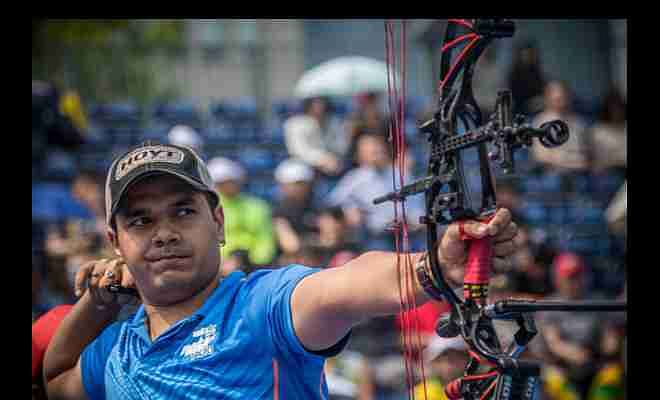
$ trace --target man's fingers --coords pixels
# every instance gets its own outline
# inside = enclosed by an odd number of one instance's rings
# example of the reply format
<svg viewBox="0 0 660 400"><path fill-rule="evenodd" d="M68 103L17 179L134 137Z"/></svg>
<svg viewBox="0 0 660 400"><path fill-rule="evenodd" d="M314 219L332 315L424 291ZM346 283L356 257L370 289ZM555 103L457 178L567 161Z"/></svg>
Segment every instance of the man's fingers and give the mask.
<svg viewBox="0 0 660 400"><path fill-rule="evenodd" d="M503 231L510 223L512 218L511 213L508 209L502 208L497 210L495 214L488 224L488 232L490 236L494 236Z"/></svg>
<svg viewBox="0 0 660 400"><path fill-rule="evenodd" d="M119 259L114 259L109 265L105 272L105 277L109 282L108 284L120 282L122 278L122 266L123 260Z"/></svg>
<svg viewBox="0 0 660 400"><path fill-rule="evenodd" d="M508 241L504 242L498 243L493 246L494 253L496 257L506 257L514 253L516 249L516 248L515 244L511 241Z"/></svg>
<svg viewBox="0 0 660 400"><path fill-rule="evenodd" d="M503 272L510 271L512 268L512 263L507 256L507 258L498 257L494 257L493 260L493 268L495 272Z"/></svg>
<svg viewBox="0 0 660 400"><path fill-rule="evenodd" d="M94 268L89 276L88 283L88 287L91 289L98 287L101 279L102 278L106 268L106 264L107 260L103 260L99 261L94 264Z"/></svg>
<svg viewBox="0 0 660 400"><path fill-rule="evenodd" d="M129 288L136 288L135 280L134 279L130 273L126 273L126 271L125 270L122 274L121 282L121 286Z"/></svg>
<svg viewBox="0 0 660 400"><path fill-rule="evenodd" d="M82 265L78 270L75 276L74 284L75 294L78 298L83 294L86 287L86 283L90 273L92 272L95 265L96 261L91 261Z"/></svg>
<svg viewBox="0 0 660 400"><path fill-rule="evenodd" d="M514 222L510 222L504 229L504 230L496 235L493 239L493 243L499 243L503 242L510 241L516 237L518 233L518 226Z"/></svg>
<svg viewBox="0 0 660 400"><path fill-rule="evenodd" d="M477 239L484 237L488 234L488 225L474 220L467 220L451 224L448 228L446 234L449 240L454 241L460 241L473 238Z"/></svg>

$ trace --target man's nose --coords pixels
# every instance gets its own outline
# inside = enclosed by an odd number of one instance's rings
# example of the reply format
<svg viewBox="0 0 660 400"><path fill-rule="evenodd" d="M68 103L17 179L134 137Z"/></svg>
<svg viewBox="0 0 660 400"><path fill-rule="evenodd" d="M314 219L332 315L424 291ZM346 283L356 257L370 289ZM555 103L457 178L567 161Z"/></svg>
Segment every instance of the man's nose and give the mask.
<svg viewBox="0 0 660 400"><path fill-rule="evenodd" d="M159 225L157 229L153 238L153 242L157 247L161 247L167 245L178 242L181 238L178 232L170 223L164 222Z"/></svg>

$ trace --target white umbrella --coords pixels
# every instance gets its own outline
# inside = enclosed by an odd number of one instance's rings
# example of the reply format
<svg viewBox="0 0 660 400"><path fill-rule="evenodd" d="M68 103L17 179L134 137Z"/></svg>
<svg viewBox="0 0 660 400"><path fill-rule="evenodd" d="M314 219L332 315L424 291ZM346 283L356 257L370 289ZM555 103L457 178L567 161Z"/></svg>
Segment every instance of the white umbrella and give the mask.
<svg viewBox="0 0 660 400"><path fill-rule="evenodd" d="M295 86L294 95L299 98L306 98L324 96L351 96L366 92L386 92L388 87L387 72L387 66L384 62L371 58L359 56L344 56L325 62L305 72Z"/></svg>

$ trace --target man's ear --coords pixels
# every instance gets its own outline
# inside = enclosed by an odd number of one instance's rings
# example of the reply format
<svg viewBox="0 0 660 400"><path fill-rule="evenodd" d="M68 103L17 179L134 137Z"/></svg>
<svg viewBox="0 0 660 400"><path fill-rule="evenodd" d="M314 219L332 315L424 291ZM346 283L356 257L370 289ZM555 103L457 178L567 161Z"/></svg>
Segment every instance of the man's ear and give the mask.
<svg viewBox="0 0 660 400"><path fill-rule="evenodd" d="M214 218L217 224L218 232L218 237L221 245L224 245L225 241L224 224L224 215L223 210L221 206L218 206L213 212Z"/></svg>
<svg viewBox="0 0 660 400"><path fill-rule="evenodd" d="M121 257L121 254L119 250L118 239L116 232L110 228L108 228L106 232L108 240L112 244L113 248L114 251L117 256Z"/></svg>

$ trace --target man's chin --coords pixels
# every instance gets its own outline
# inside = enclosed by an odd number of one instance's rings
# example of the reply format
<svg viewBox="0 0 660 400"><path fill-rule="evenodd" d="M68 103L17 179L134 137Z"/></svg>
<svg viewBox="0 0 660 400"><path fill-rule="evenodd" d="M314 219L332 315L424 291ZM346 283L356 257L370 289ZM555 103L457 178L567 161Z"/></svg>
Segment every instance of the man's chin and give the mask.
<svg viewBox="0 0 660 400"><path fill-rule="evenodd" d="M155 294L149 302L153 305L164 306L172 306L190 300L205 289L213 281L202 283L184 271L170 270L159 274L153 283L151 293Z"/></svg>

